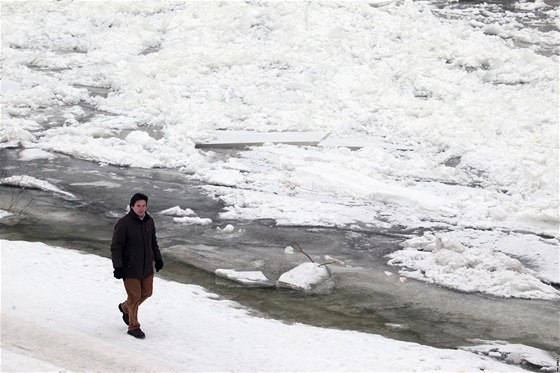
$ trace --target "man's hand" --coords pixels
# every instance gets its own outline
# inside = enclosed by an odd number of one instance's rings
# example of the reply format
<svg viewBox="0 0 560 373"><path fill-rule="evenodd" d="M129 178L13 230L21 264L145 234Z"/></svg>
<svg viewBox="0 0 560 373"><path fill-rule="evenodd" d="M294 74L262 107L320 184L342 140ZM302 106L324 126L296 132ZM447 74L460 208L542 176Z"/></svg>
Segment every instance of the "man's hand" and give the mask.
<svg viewBox="0 0 560 373"><path fill-rule="evenodd" d="M158 272L163 268L164 264L162 259L156 259L155 264L155 268L157 273Z"/></svg>
<svg viewBox="0 0 560 373"><path fill-rule="evenodd" d="M125 276L124 269L123 267L118 267L114 268L114 277L118 279L124 279Z"/></svg>

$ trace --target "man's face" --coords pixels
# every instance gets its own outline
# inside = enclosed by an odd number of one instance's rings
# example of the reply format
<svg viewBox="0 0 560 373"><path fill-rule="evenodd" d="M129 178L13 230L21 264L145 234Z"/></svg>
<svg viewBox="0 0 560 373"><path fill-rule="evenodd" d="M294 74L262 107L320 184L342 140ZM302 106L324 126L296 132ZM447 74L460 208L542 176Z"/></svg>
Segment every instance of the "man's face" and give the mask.
<svg viewBox="0 0 560 373"><path fill-rule="evenodd" d="M145 213L147 208L147 204L146 201L142 200L139 200L135 202L135 203L132 207L132 209L136 215L140 216L144 216Z"/></svg>

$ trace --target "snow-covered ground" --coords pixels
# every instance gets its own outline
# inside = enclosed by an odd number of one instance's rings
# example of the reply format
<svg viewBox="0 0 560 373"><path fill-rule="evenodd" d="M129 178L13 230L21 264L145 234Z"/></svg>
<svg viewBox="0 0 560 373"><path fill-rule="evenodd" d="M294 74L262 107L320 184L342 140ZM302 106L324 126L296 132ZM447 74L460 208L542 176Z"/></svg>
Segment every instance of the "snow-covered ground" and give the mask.
<svg viewBox="0 0 560 373"><path fill-rule="evenodd" d="M38 243L1 240L2 317L1 368L3 372L56 371L94 371L103 372L126 371L373 371L473 371L511 372L523 370L517 366L498 361L503 360L517 364L528 361L552 369L555 362L551 355L530 347L500 343L487 343L468 347L479 354L463 350L439 349L358 332L326 329L297 324L290 325L252 315L236 303L222 299L198 286L166 281L156 277L153 296L141 306L140 319L147 337L144 341L128 336L117 307L124 297L123 283L111 277L112 267L109 259Z"/></svg>

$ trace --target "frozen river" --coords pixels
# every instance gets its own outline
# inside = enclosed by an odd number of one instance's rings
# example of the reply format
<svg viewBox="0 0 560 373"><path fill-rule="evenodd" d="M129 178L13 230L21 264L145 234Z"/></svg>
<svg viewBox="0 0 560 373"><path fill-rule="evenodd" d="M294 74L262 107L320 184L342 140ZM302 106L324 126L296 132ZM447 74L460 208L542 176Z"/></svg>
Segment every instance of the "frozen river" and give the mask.
<svg viewBox="0 0 560 373"><path fill-rule="evenodd" d="M19 216L1 220L0 235L4 239L39 241L108 256L113 225L122 214L133 191L143 191L150 196L150 211L156 220L159 240L167 263L162 277L182 282L199 284L225 298L234 300L267 317L328 327L359 330L440 347L455 347L469 344L472 339L502 340L538 347L549 351L560 352L558 328L559 301L505 299L479 294L462 293L412 280L402 281L394 267L388 266L384 255L397 249L407 233L396 228L379 231L277 226L271 221L224 221L217 217L223 205L204 191L199 183L171 170L123 168L98 164L63 156L48 160L21 161L18 156L19 151L3 149L0 154L3 169L54 183L58 187L77 196L73 198L38 190L26 190L22 196L14 197L14 188L0 187L0 202L4 205L16 202L24 210ZM298 292L273 288L245 288L214 276L214 269L221 268L241 270L260 269L273 281L282 273L307 260L303 254L285 254L284 249L293 242L298 242L311 257L324 262L327 255L343 261L345 265L329 264L336 283L333 291L327 294L306 295ZM174 223L171 217L158 213L173 206L189 207L200 217L213 220L210 225L189 225ZM232 232L219 231L228 224L235 228ZM107 268L107 277L112 275L112 268Z"/></svg>
<svg viewBox="0 0 560 373"><path fill-rule="evenodd" d="M333 328L358 330L439 347L458 347L486 340L524 344L560 354L560 320L558 209L558 59L559 53L558 0L467 2L434 1L377 2L145 2L141 8L133 2L8 2L2 5L2 124L0 128L0 177L24 175L52 184L66 193L0 186L0 239L43 242L108 257L112 230L135 191L148 194L166 264L160 276L180 282L198 284L265 317ZM279 288L244 287L216 276L215 269L260 270L272 281L308 258L284 250L296 241L316 262L327 262L334 281L333 291L313 295ZM226 130L274 133L318 132L369 145L357 150L335 145L320 147L265 144L247 149L200 149L194 145L212 141ZM192 210L197 224L182 223L160 212L175 207ZM387 254L398 252L395 266L389 266Z"/></svg>

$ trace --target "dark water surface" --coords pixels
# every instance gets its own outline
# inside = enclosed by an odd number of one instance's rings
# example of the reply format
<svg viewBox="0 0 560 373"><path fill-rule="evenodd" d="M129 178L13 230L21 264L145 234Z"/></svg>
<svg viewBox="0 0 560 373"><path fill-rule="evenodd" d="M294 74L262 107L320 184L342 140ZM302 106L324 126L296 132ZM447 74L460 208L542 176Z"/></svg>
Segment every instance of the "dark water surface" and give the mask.
<svg viewBox="0 0 560 373"><path fill-rule="evenodd" d="M159 169L140 169L106 166L61 155L51 160L20 161L18 149L2 149L0 153L0 169L4 176L27 175L47 181L77 197L71 198L49 192L29 189L24 191L0 185L0 209L23 210L21 214L0 220L0 237L11 240L38 241L108 257L112 230L117 218L123 215L132 194L139 190L150 196L149 210L156 220L158 236L166 264L161 276L169 280L200 285L225 298L234 300L251 309L255 314L291 322L299 322L326 327L357 330L438 347L456 347L472 344L471 339L501 340L529 345L560 354L559 302L497 298L478 294L466 294L411 280L401 283L396 269L386 265L384 255L397 249L407 233L397 229L385 231L365 231L325 228L276 226L273 221L221 221L217 216L224 206L201 188L201 184L176 171ZM285 254L284 248L296 240L316 262L326 262L325 254L344 261L345 265L329 264L335 283L334 290L327 294L306 295L298 292L274 288L247 288L214 276L214 269L261 270L273 282L284 272L308 260L303 254ZM174 223L172 217L159 214L162 210L175 206L193 209L200 217L213 219L211 225L197 226ZM231 223L236 229L229 233L218 231ZM107 276L112 276L111 264L108 260Z"/></svg>

